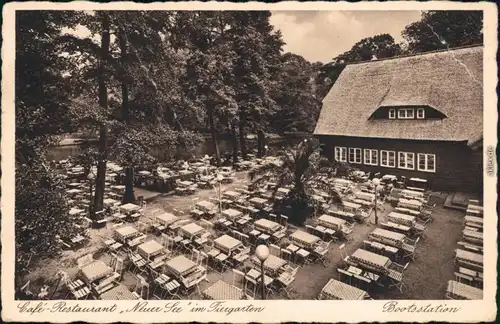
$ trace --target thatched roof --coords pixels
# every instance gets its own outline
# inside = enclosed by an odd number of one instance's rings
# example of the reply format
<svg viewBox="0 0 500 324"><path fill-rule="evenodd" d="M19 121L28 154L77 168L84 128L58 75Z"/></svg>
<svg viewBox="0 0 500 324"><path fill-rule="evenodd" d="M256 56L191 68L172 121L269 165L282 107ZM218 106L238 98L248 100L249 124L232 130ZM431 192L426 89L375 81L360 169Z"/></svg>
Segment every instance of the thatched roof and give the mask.
<svg viewBox="0 0 500 324"><path fill-rule="evenodd" d="M457 49L348 65L344 70L323 101L323 107L318 120L314 134L362 137L452 141L464 141L471 142L477 140L477 135L482 133L483 125L482 46ZM443 113L447 118L432 120L395 120L368 119L379 107L396 106L414 106L429 106Z"/></svg>

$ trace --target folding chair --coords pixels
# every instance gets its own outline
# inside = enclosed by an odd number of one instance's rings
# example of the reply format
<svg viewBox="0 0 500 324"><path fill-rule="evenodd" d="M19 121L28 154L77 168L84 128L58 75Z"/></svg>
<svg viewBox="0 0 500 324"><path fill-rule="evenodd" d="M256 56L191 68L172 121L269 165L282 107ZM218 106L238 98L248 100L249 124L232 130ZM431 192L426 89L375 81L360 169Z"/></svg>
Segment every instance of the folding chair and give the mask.
<svg viewBox="0 0 500 324"><path fill-rule="evenodd" d="M387 275L390 281L389 288L394 287L398 288L401 293L403 293L403 285L404 287L403 278L403 274L407 267L408 267L409 263L408 264L407 262L405 266L403 266L394 262L390 264L389 271Z"/></svg>
<svg viewBox="0 0 500 324"><path fill-rule="evenodd" d="M347 258L347 254L345 250L345 243L344 243L340 245L339 248L340 253L341 257L345 262Z"/></svg>
<svg viewBox="0 0 500 324"><path fill-rule="evenodd" d="M337 270L339 274L339 278L341 281L346 283L351 284L352 280L352 276L354 275L340 268L337 268Z"/></svg>
<svg viewBox="0 0 500 324"><path fill-rule="evenodd" d="M403 258L407 257L411 258L411 260L415 261L415 258L416 246L420 238L418 236L416 240L412 240L407 238L402 244Z"/></svg>
<svg viewBox="0 0 500 324"><path fill-rule="evenodd" d="M243 280L243 287L245 284L245 274L243 272L236 269L232 269L233 275L232 285L234 286L238 286L236 285L238 281L237 278L239 275Z"/></svg>
<svg viewBox="0 0 500 324"><path fill-rule="evenodd" d="M274 244L270 244L269 246L270 252L270 254L275 256L280 257L280 249L281 251L280 247Z"/></svg>
<svg viewBox="0 0 500 324"><path fill-rule="evenodd" d="M141 299L148 299L149 297L149 285L145 278L139 275L137 277L137 283L135 288L134 291L139 297ZM139 289L139 293L138 291Z"/></svg>

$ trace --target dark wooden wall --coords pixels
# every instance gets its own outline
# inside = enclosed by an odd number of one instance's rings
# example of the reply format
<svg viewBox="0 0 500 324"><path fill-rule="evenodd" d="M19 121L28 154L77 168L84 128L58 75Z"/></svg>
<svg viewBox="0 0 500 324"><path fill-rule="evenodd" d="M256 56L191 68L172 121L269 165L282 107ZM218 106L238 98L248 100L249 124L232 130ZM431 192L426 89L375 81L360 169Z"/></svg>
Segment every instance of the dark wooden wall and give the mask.
<svg viewBox="0 0 500 324"><path fill-rule="evenodd" d="M379 166L373 166L361 164L352 164L352 166L364 171L373 173L380 172L381 175L388 174L410 177L417 177L427 179L431 188L435 190L450 191L481 192L483 184L483 159L482 148L474 151L463 142L445 142L387 139L363 138L339 136L318 136L323 145L322 150L322 154L330 159L334 159L334 147L337 146L354 148L399 151L415 153L415 170L407 170L397 168L398 162L398 155L396 152L396 168L380 167L380 151L378 154L378 160ZM436 158L436 172L423 172L417 170L417 153L424 153L435 154ZM364 162L364 155L362 155L362 162Z"/></svg>

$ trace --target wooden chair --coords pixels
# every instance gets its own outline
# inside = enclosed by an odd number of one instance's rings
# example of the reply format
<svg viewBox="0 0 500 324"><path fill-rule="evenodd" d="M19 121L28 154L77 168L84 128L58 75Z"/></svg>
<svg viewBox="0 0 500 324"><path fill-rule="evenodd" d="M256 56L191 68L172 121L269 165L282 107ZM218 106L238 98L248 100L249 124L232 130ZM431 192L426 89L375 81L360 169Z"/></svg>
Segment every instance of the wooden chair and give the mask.
<svg viewBox="0 0 500 324"><path fill-rule="evenodd" d="M411 260L415 261L415 254L417 243L419 242L420 238L418 236L416 240L412 240L408 238L403 242L402 247L403 254L403 258L407 257L411 258Z"/></svg>
<svg viewBox="0 0 500 324"><path fill-rule="evenodd" d="M270 252L270 254L275 256L280 257L280 251L281 251L280 247L274 244L270 244L269 246Z"/></svg>
<svg viewBox="0 0 500 324"><path fill-rule="evenodd" d="M243 280L242 284L244 288L245 284L245 274L243 272L236 269L232 269L233 276L232 285L237 287L238 279L237 280L238 275Z"/></svg>
<svg viewBox="0 0 500 324"><path fill-rule="evenodd" d="M408 266L410 264L408 263L407 263L403 266L397 263L393 262L394 263L391 263L387 277L390 281L389 288L394 287L398 288L401 293L403 293L403 287L404 285L403 280L403 276L404 272Z"/></svg>
<svg viewBox="0 0 500 324"><path fill-rule="evenodd" d="M339 274L339 280L346 283L351 284L353 275L349 272L340 268L337 268L337 270Z"/></svg>

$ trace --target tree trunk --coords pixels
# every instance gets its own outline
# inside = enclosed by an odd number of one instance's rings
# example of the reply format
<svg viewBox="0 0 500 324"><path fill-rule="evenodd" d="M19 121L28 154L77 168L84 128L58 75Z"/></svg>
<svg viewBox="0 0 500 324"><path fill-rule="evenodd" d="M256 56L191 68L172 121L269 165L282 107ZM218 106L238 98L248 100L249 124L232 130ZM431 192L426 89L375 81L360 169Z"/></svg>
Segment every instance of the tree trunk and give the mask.
<svg viewBox="0 0 500 324"><path fill-rule="evenodd" d="M95 219L95 212L103 209L103 203L105 187L106 164L107 160L107 134L108 130L105 122L103 122L100 127L99 144L99 158L98 162L95 192L94 199L94 207L92 211L91 219ZM108 103L105 70L105 64L109 54L110 37L109 30L109 22L107 14L103 14L102 19L101 53L99 65L98 83L99 99L99 105L105 112L108 108Z"/></svg>
<svg viewBox="0 0 500 324"><path fill-rule="evenodd" d="M134 203L135 201L134 186L134 168L132 167L126 167L125 170L125 192L122 201L124 204L129 203Z"/></svg>
<svg viewBox="0 0 500 324"><path fill-rule="evenodd" d="M241 148L242 158L245 159L247 158L247 151L245 135L245 127L246 117L244 113L240 111L239 129L240 144Z"/></svg>
<svg viewBox="0 0 500 324"><path fill-rule="evenodd" d="M121 55L121 79L122 101L122 117L126 124L130 124L130 117L128 92L128 86L126 70L127 50L127 46L125 38L123 29L120 29L118 35L119 39L119 43ZM122 201L124 203L135 203L134 186L134 171L133 166L129 166L125 168L125 192Z"/></svg>
<svg viewBox="0 0 500 324"><path fill-rule="evenodd" d="M217 167L220 167L221 163L221 160L219 148L216 136L216 132L214 122L214 114L213 107L209 106L207 110L208 114L208 118L211 135L212 140L214 147L216 162Z"/></svg>
<svg viewBox="0 0 500 324"><path fill-rule="evenodd" d="M230 128L232 144L232 159L233 167L238 161L238 143L236 127L235 121L230 123Z"/></svg>
<svg viewBox="0 0 500 324"><path fill-rule="evenodd" d="M95 212L103 210L103 203L105 187L106 164L107 160L107 126L104 122L100 127L99 146L99 157L97 169L97 173L95 187L94 201L94 205L92 211L91 219L95 220Z"/></svg>
<svg viewBox="0 0 500 324"><path fill-rule="evenodd" d="M264 156L265 136L263 131L261 130L259 130L258 133L258 157L261 158Z"/></svg>

